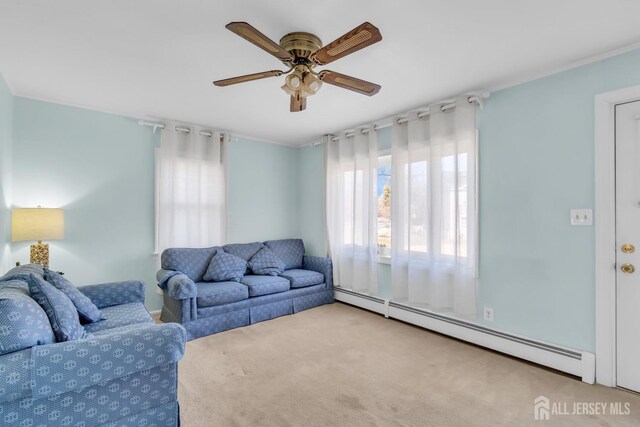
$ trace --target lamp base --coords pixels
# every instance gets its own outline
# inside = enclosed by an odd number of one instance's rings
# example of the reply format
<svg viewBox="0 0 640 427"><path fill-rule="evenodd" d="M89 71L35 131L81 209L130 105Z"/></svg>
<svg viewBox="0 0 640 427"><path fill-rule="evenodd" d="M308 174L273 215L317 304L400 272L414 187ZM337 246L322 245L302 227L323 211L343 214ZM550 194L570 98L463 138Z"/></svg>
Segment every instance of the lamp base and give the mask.
<svg viewBox="0 0 640 427"><path fill-rule="evenodd" d="M30 263L35 264L41 264L48 269L49 263L49 245L45 243L38 242L31 245L30 248Z"/></svg>

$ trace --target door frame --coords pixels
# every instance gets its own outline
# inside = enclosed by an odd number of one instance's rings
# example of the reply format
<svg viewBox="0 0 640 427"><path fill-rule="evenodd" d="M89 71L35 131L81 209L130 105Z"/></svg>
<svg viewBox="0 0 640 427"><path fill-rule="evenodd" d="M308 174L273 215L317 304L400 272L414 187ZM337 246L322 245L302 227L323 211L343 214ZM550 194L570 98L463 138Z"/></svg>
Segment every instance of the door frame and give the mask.
<svg viewBox="0 0 640 427"><path fill-rule="evenodd" d="M616 374L616 269L616 233L615 186L615 105L640 100L640 85L600 94L595 96L595 249L595 287L596 333L596 382L605 386L615 387L617 383Z"/></svg>

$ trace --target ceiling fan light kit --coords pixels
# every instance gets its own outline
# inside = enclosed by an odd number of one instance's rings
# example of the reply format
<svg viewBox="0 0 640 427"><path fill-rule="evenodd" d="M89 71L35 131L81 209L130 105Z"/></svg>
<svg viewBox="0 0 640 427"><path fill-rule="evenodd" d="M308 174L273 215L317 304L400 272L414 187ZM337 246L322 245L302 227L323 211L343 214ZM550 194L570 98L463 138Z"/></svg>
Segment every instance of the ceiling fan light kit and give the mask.
<svg viewBox="0 0 640 427"><path fill-rule="evenodd" d="M228 24L226 28L281 60L289 69L285 71L275 70L251 74L215 81L214 85L221 87L271 77L286 75L284 84L281 88L291 97L290 106L290 112L303 111L306 107L306 98L317 93L323 82L369 96L375 95L381 89L379 85L332 71L326 70L318 72L314 71L315 67L327 64L380 41L382 37L379 30L371 24L366 22L327 45L323 47L320 39L311 33L303 32L295 32L284 35L277 44L246 22L233 22Z"/></svg>

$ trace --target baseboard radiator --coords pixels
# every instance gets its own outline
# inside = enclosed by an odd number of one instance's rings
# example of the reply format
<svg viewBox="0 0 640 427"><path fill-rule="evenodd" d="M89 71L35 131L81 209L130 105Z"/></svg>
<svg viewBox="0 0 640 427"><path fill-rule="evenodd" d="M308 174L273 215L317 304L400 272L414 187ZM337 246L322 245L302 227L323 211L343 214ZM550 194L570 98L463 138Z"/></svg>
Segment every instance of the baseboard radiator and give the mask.
<svg viewBox="0 0 640 427"><path fill-rule="evenodd" d="M496 330L453 317L359 293L347 289L335 287L335 299L339 301L381 314L389 318L393 318L450 336L519 358L555 369L581 378L583 382L593 384L595 380L595 354L567 348Z"/></svg>

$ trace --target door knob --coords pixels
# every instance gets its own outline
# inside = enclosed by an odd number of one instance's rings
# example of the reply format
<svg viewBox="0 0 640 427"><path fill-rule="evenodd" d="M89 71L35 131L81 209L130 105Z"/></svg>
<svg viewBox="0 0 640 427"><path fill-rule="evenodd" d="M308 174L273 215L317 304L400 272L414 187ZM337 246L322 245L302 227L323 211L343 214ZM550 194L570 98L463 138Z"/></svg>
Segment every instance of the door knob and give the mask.
<svg viewBox="0 0 640 427"><path fill-rule="evenodd" d="M631 264L626 263L621 266L621 271L628 274L634 273L635 269L635 267Z"/></svg>
<svg viewBox="0 0 640 427"><path fill-rule="evenodd" d="M635 246L631 244L627 243L626 243L621 246L621 249L624 254L625 253L629 254L635 252Z"/></svg>

